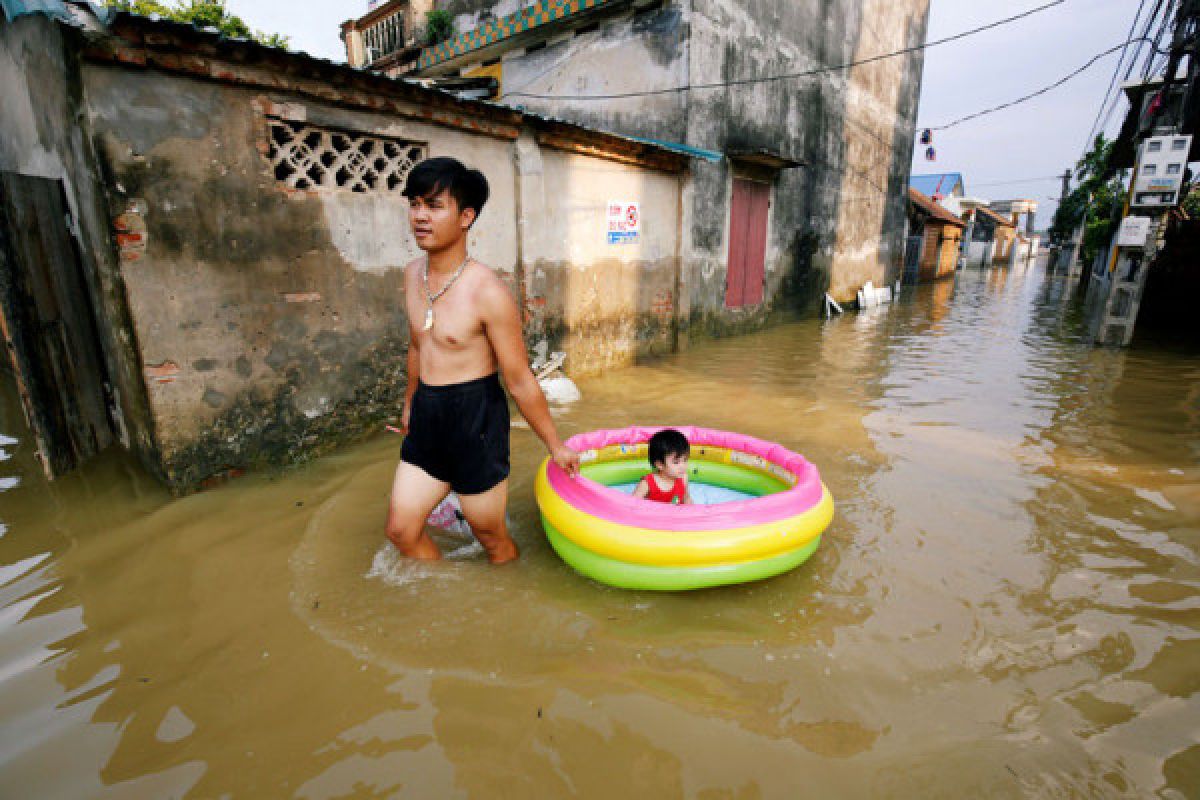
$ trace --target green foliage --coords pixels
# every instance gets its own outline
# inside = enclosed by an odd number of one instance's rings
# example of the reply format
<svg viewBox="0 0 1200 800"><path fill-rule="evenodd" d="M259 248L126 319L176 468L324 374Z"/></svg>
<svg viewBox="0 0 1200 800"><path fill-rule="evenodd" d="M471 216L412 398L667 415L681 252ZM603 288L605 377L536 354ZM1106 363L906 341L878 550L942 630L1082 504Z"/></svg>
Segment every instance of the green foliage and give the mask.
<svg viewBox="0 0 1200 800"><path fill-rule="evenodd" d="M427 45L433 46L452 37L455 33L453 19L449 11L442 9L426 12L426 24L425 29Z"/></svg>
<svg viewBox="0 0 1200 800"><path fill-rule="evenodd" d="M1181 205L1189 219L1195 220L1200 219L1200 186L1190 190Z"/></svg>
<svg viewBox="0 0 1200 800"><path fill-rule="evenodd" d="M287 48L290 38L277 33L268 34L253 30L239 17L229 12L225 0L176 0L177 4L172 5L158 0L105 0L107 7L147 16L153 14L176 21L189 23L201 27L215 28L224 36L252 39L268 46Z"/></svg>
<svg viewBox="0 0 1200 800"><path fill-rule="evenodd" d="M1082 246L1082 258L1088 264L1101 249L1107 248L1118 223L1114 211L1123 201L1126 187L1118 174L1105 179L1104 175L1113 149L1113 142L1098 134L1092 148L1077 164L1075 170L1076 186L1056 210L1050 232L1051 241L1061 244L1069 240L1079 224L1085 225Z"/></svg>

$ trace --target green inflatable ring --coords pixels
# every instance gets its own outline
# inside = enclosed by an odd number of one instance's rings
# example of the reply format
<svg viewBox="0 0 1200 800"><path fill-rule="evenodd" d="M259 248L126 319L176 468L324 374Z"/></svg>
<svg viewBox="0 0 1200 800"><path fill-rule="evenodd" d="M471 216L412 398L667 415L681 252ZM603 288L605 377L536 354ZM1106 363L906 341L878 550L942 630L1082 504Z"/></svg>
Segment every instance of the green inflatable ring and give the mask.
<svg viewBox="0 0 1200 800"><path fill-rule="evenodd" d="M671 567L628 563L597 554L580 547L559 533L543 516L543 523L549 541L562 560L578 572L597 581L621 588L666 591L682 591L755 581L774 576L795 568L808 559L817 548L821 537L817 536L798 549L763 559L731 564L707 566Z"/></svg>

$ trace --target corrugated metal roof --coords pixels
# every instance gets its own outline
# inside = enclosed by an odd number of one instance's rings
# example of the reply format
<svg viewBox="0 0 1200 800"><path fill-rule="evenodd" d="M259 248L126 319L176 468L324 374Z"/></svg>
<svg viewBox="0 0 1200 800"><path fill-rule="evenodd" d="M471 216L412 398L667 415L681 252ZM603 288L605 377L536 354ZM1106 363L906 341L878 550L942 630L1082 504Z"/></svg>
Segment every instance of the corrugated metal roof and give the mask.
<svg viewBox="0 0 1200 800"><path fill-rule="evenodd" d="M619 134L613 134L632 140L653 145L681 154L715 163L719 162L724 159L724 154L716 151L708 150L679 143L650 138Z"/></svg>

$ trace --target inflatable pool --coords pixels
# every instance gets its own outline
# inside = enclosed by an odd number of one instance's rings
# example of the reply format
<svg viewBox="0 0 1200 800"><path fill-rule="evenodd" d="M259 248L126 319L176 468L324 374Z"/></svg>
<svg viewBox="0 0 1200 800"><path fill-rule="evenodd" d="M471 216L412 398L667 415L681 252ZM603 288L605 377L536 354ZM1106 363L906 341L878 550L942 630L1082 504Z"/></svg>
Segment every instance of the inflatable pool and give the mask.
<svg viewBox="0 0 1200 800"><path fill-rule="evenodd" d="M632 485L648 472L647 443L658 427L633 427L617 430L601 430L574 436L566 444L582 454L581 477L573 479L547 458L538 471L534 489L547 537L560 558L577 571L602 583L628 589L687 590L758 580L780 574L801 564L814 552L833 515L833 501L814 466L799 455L779 445L739 434L696 427L678 427L691 443L689 481L695 490L705 486L733 490L737 499L709 504L671 505L632 497L615 487Z"/></svg>

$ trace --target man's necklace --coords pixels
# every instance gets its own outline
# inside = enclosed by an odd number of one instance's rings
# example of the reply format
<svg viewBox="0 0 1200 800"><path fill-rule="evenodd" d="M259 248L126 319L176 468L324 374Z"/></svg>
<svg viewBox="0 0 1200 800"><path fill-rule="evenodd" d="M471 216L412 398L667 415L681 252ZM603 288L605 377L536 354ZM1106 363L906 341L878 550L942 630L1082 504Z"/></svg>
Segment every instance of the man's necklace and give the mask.
<svg viewBox="0 0 1200 800"><path fill-rule="evenodd" d="M429 270L429 258L425 259L423 270L423 279L424 289L427 300L427 309L424 322L423 330L428 331L434 326L434 311L433 304L438 299L453 285L462 274L470 259L469 253L466 258L440 290L435 293L430 292L428 276Z"/></svg>

